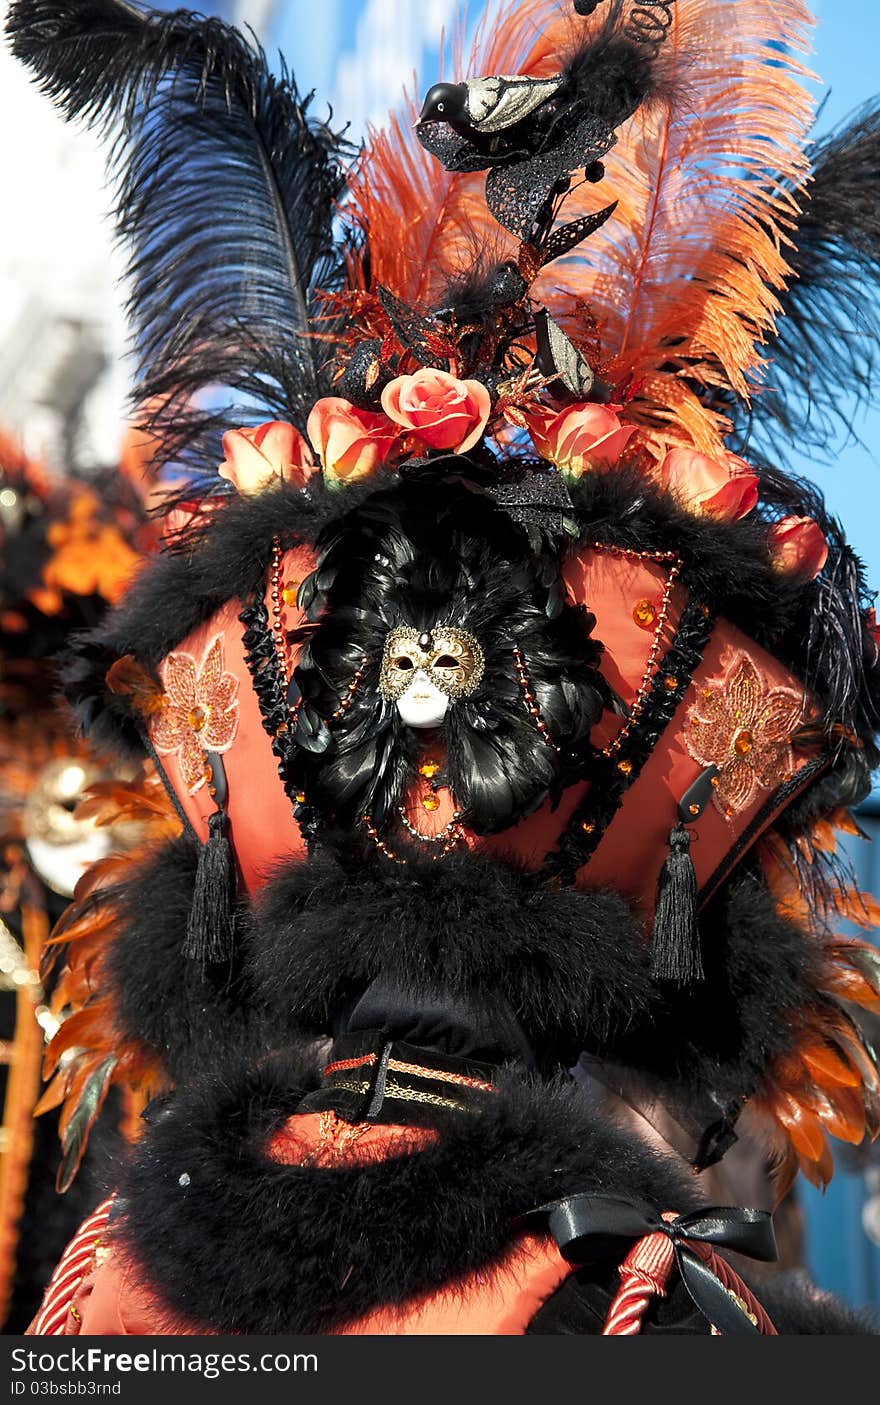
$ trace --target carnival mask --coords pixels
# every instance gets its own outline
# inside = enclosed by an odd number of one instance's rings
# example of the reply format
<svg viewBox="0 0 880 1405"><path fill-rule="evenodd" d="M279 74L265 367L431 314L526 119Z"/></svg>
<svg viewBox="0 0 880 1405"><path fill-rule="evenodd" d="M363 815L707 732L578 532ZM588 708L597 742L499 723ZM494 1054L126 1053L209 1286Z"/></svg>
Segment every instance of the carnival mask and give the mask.
<svg viewBox="0 0 880 1405"><path fill-rule="evenodd" d="M476 638L467 631L441 625L432 631L421 632L403 625L391 630L385 640L379 687L382 697L397 704L401 718L407 725L425 728L439 725L445 716L450 700L470 696L480 683L484 670L484 654Z"/></svg>
<svg viewBox="0 0 880 1405"><path fill-rule="evenodd" d="M23 811L25 843L30 860L38 875L49 888L65 897L71 897L77 882L89 866L107 855L114 846L126 847L117 827L97 827L93 819L79 817L75 812L89 786L106 778L105 772L93 764L70 757L49 762L37 778Z"/></svg>

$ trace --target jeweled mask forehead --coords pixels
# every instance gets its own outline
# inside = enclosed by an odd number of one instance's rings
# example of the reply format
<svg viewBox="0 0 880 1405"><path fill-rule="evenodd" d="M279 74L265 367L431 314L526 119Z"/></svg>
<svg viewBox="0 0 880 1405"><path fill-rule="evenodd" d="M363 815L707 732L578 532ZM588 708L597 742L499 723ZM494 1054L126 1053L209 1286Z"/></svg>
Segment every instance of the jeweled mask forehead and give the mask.
<svg viewBox="0 0 880 1405"><path fill-rule="evenodd" d="M420 631L410 626L400 626L388 632L385 642L378 689L385 700L396 701L405 694L420 671L426 674L440 691L450 698L461 698L473 694L484 674L484 655L478 640L468 631L445 625L438 625L430 630Z"/></svg>

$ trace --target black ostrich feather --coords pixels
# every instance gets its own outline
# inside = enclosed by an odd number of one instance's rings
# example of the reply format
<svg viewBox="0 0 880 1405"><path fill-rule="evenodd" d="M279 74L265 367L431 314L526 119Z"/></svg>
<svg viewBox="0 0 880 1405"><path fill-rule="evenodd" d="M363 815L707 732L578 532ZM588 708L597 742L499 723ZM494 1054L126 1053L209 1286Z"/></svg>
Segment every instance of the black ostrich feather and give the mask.
<svg viewBox="0 0 880 1405"><path fill-rule="evenodd" d="M748 410L738 405L725 407L735 418L740 447L750 454L780 460L789 445L820 459L833 453L852 432L853 415L872 398L880 333L880 101L875 97L812 146L812 181L798 196L801 212L789 257L794 275L782 297L777 337L768 350L767 379Z"/></svg>
<svg viewBox="0 0 880 1405"><path fill-rule="evenodd" d="M333 236L333 218L350 149L343 136L309 116L309 98L301 99L286 70L273 77L262 50L226 24L181 9L168 15L116 0L14 0L6 23L13 50L69 118L81 117L111 138L110 172L115 187L118 233L130 248L131 316L136 356L135 398L142 422L158 439L155 462L182 461L190 470L213 473L220 456L219 431L244 420L287 419L304 429L308 410L327 388L332 349L316 336L316 289L339 286L344 263ZM211 388L210 408L197 402Z"/></svg>

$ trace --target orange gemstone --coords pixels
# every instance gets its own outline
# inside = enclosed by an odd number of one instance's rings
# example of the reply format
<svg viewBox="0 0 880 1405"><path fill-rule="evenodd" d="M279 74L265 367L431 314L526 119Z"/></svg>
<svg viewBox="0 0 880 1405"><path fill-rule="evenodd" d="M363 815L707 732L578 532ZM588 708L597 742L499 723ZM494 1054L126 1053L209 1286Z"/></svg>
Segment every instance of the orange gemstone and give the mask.
<svg viewBox="0 0 880 1405"><path fill-rule="evenodd" d="M584 833L590 834L595 831L595 824L591 822L583 822L581 826Z"/></svg>
<svg viewBox="0 0 880 1405"><path fill-rule="evenodd" d="M626 759L623 759L618 764L618 768L621 773L626 776L631 774L633 767L632 762Z"/></svg>
<svg viewBox="0 0 880 1405"><path fill-rule="evenodd" d="M668 674L664 680L664 685L667 690L671 692L677 690L679 686L679 680L674 676Z"/></svg>
<svg viewBox="0 0 880 1405"><path fill-rule="evenodd" d="M299 582L291 582L289 585L285 586L282 592L282 598L286 606L294 606L297 601L298 588Z"/></svg>
<svg viewBox="0 0 880 1405"><path fill-rule="evenodd" d="M425 778L430 780L439 773L440 767L438 763L432 761L428 761L419 766L419 774Z"/></svg>
<svg viewBox="0 0 880 1405"><path fill-rule="evenodd" d="M697 816L700 814L700 808L698 804L693 803L689 805L689 811L692 815Z"/></svg>
<svg viewBox="0 0 880 1405"><path fill-rule="evenodd" d="M188 713L188 722L193 731L198 732L202 730L207 720L208 712L206 708L198 704Z"/></svg>
<svg viewBox="0 0 880 1405"><path fill-rule="evenodd" d="M633 609L632 614L634 621L641 629L651 629L657 620L657 608L650 599L642 599L637 602Z"/></svg>
<svg viewBox="0 0 880 1405"><path fill-rule="evenodd" d="M741 729L736 735L733 742L733 748L737 755L742 756L748 755L751 751L753 747L753 737L751 733L745 729Z"/></svg>
<svg viewBox="0 0 880 1405"><path fill-rule="evenodd" d="M434 812L439 808L440 800L434 793L430 793L423 798L421 802L424 809L429 812Z"/></svg>
<svg viewBox="0 0 880 1405"><path fill-rule="evenodd" d="M301 791L295 793L295 799L296 803L301 804L305 803L306 797L305 793Z"/></svg>

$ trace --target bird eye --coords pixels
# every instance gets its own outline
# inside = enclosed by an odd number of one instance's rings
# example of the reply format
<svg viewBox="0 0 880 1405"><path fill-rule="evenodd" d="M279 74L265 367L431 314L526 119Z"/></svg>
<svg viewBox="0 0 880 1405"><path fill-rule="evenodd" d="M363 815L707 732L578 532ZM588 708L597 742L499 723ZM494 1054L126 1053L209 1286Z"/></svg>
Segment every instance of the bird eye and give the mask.
<svg viewBox="0 0 880 1405"><path fill-rule="evenodd" d="M408 656L398 656L394 661L394 667L401 671L411 671L414 667L414 662L412 658Z"/></svg>
<svg viewBox="0 0 880 1405"><path fill-rule="evenodd" d="M437 110L439 114L445 111L445 103L440 101L437 105Z"/></svg>

